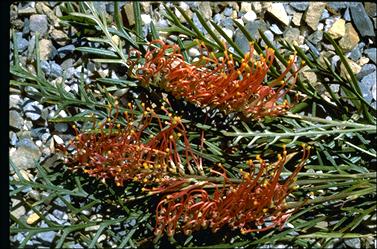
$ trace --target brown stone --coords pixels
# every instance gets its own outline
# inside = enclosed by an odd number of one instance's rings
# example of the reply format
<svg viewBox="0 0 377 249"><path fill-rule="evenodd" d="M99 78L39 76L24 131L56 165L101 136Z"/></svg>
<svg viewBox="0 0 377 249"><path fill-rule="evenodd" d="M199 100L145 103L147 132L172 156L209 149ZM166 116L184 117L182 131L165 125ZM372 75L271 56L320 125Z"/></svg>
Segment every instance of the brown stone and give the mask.
<svg viewBox="0 0 377 249"><path fill-rule="evenodd" d="M342 49L346 52L350 51L358 44L360 40L358 34L351 23L346 23L345 28L345 32L344 36L340 39L339 44Z"/></svg>
<svg viewBox="0 0 377 249"><path fill-rule="evenodd" d="M310 4L306 12L305 17L305 21L310 28L314 31L316 31L321 16L326 5L326 3L322 2L310 2Z"/></svg>

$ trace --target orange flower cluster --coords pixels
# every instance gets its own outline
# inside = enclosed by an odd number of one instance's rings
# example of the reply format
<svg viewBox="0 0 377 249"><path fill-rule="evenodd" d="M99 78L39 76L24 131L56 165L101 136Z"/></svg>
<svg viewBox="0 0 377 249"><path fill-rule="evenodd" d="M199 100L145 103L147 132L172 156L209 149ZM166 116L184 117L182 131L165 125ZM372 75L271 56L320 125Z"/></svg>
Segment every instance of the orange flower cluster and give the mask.
<svg viewBox="0 0 377 249"><path fill-rule="evenodd" d="M233 229L240 229L242 233L247 233L264 231L278 226L282 227L292 211L289 212L285 204L285 199L292 190L292 186L298 173L301 169L309 155L309 147L304 147L304 151L301 162L297 166L293 173L288 177L284 183L279 183L280 175L286 160L286 152L284 148L283 155L278 155L278 160L275 164L267 165L264 160L258 157L259 165L258 169L250 159L247 163L250 168L250 172L242 172L242 183L236 185L230 182L227 178L225 174L221 174L224 178L224 187L220 190L214 183L206 182L190 186L178 192L168 195L159 202L156 212L156 221L155 234L160 236L165 230L168 236L172 236L178 231L188 235L197 230L209 228L214 232L218 231L222 227L226 225ZM203 187L211 187L215 188L212 195ZM262 227L267 220L272 224Z"/></svg>
<svg viewBox="0 0 377 249"><path fill-rule="evenodd" d="M177 98L182 98L203 107L208 106L221 109L227 112L240 112L247 116L262 118L266 116L275 116L284 113L290 107L287 101L280 101L283 97L295 84L298 71L294 62L296 57L292 55L285 70L278 78L265 85L266 76L274 60L274 49L266 48L266 55L259 55L259 59L255 59L253 43L250 43L250 51L246 53L240 63L235 61L232 54L228 53L226 47L223 57L217 58L214 53L209 51L203 42L199 44L201 51L200 61L191 65L185 62L177 44L169 45L160 40L156 40L151 42L143 59L141 59L140 52L136 51L138 58L132 65L142 64L137 71L136 77L143 85L147 85L155 81Z"/></svg>
<svg viewBox="0 0 377 249"><path fill-rule="evenodd" d="M99 132L95 133L81 133L80 135L76 129L76 138L70 142L70 146L75 149L75 153L66 153L66 163L76 169L82 169L85 173L100 179L114 179L117 186L123 186L124 182L131 180L140 182L145 184L150 183L157 184L164 181L169 180L169 175L184 175L187 168L191 174L202 174L203 170L200 165L196 156L192 153L186 133L186 131L179 117L170 114L163 105L162 108L170 119L163 122L153 109L149 108L142 104L142 115L141 119L136 119L133 109L133 105L130 102L129 107L131 111L123 114L127 124L124 128L119 124L114 124L118 116L118 106L115 106L116 113L113 119L109 118L99 126ZM156 134L148 134L152 129L146 130L155 118L154 123L158 124ZM178 140L183 143L184 150L178 152L177 146ZM194 169L190 162L192 162L197 167ZM184 167L181 158L185 158Z"/></svg>

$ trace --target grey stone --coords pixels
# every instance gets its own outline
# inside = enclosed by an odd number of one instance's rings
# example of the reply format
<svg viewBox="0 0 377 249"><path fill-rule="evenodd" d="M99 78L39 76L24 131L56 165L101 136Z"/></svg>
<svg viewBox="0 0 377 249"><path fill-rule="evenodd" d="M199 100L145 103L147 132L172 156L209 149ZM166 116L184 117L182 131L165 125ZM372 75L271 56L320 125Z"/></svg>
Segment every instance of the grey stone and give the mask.
<svg viewBox="0 0 377 249"><path fill-rule="evenodd" d="M51 71L50 75L56 78L62 76L62 70L61 66L56 63L53 61L51 62L50 63Z"/></svg>
<svg viewBox="0 0 377 249"><path fill-rule="evenodd" d="M40 64L42 70L45 74L46 75L50 75L51 71L50 63L48 61L42 60Z"/></svg>
<svg viewBox="0 0 377 249"><path fill-rule="evenodd" d="M376 71L376 65L372 64L367 64L363 65L360 71L357 75L357 77L359 80L366 76L367 75L372 73Z"/></svg>
<svg viewBox="0 0 377 249"><path fill-rule="evenodd" d="M274 35L270 30L266 30L264 33L264 34L269 41L274 45L275 45L274 42ZM263 47L267 45L265 43L262 39L261 46L263 46Z"/></svg>
<svg viewBox="0 0 377 249"><path fill-rule="evenodd" d="M232 15L233 9L229 7L226 7L223 12L224 16L230 17Z"/></svg>
<svg viewBox="0 0 377 249"><path fill-rule="evenodd" d="M43 143L46 143L47 141L51 136L51 134L47 132L43 134L42 133L41 139Z"/></svg>
<svg viewBox="0 0 377 249"><path fill-rule="evenodd" d="M16 47L18 51L19 52L23 52L28 47L28 43L29 43L26 39L22 37L23 35L23 33L22 32L18 32L14 35L16 35L17 43L16 42Z"/></svg>
<svg viewBox="0 0 377 249"><path fill-rule="evenodd" d="M326 19L330 17L330 14L327 9L324 9L320 18L320 20L322 20Z"/></svg>
<svg viewBox="0 0 377 249"><path fill-rule="evenodd" d="M23 110L25 114L25 116L29 118L34 121L39 119L41 115L41 111L43 108L43 106L36 101L34 101L26 100L24 103Z"/></svg>
<svg viewBox="0 0 377 249"><path fill-rule="evenodd" d="M70 245L69 249L70 248L75 249L80 249L84 248L81 244L77 243Z"/></svg>
<svg viewBox="0 0 377 249"><path fill-rule="evenodd" d="M62 133L67 131L68 129L68 125L65 123L55 123L54 127L56 131L61 132L62 132Z"/></svg>
<svg viewBox="0 0 377 249"><path fill-rule="evenodd" d="M51 244L52 243L54 239L57 234L57 232L55 231L49 231L47 232L42 232L37 234L37 238L38 238L43 241L49 244ZM48 227L48 225L42 221L40 227Z"/></svg>
<svg viewBox="0 0 377 249"><path fill-rule="evenodd" d="M300 30L297 28L288 28L284 31L283 36L284 38L287 42L292 43L293 41L297 41L300 34Z"/></svg>
<svg viewBox="0 0 377 249"><path fill-rule="evenodd" d="M318 31L318 30L314 32L310 35L309 34L308 40L312 42L315 45L323 39L323 33L322 31Z"/></svg>
<svg viewBox="0 0 377 249"><path fill-rule="evenodd" d="M30 30L33 32L39 32L42 37L48 30L48 25L47 16L45 15L33 15L31 16L30 17Z"/></svg>
<svg viewBox="0 0 377 249"><path fill-rule="evenodd" d="M317 56L320 56L320 52L318 50L310 41L306 41L306 43L311 51Z"/></svg>
<svg viewBox="0 0 377 249"><path fill-rule="evenodd" d="M30 20L27 18L25 18L23 24L23 26L22 33L26 35L29 34L30 30Z"/></svg>
<svg viewBox="0 0 377 249"><path fill-rule="evenodd" d="M276 24L272 24L270 28L271 31L278 35L284 34L283 33Z"/></svg>
<svg viewBox="0 0 377 249"><path fill-rule="evenodd" d="M199 30L201 32L205 35L208 33L202 25L199 20L196 14L197 13L194 13L192 19L192 20L195 25Z"/></svg>
<svg viewBox="0 0 377 249"><path fill-rule="evenodd" d="M24 206L22 204L20 200L16 199L11 199L12 206L12 210L10 213L18 219L19 219L24 215L26 214L26 210Z"/></svg>
<svg viewBox="0 0 377 249"><path fill-rule="evenodd" d="M32 58L33 55L34 57L35 41L35 35L33 35L30 39L29 41L28 50L27 56L30 58Z"/></svg>
<svg viewBox="0 0 377 249"><path fill-rule="evenodd" d="M32 138L37 139L41 139L42 135L47 132L48 132L48 128L44 127L38 127L40 128L35 128L31 129L31 133L30 133Z"/></svg>
<svg viewBox="0 0 377 249"><path fill-rule="evenodd" d="M303 12L308 8L309 4L309 2L290 2L289 5L295 9L295 10Z"/></svg>
<svg viewBox="0 0 377 249"><path fill-rule="evenodd" d="M287 3L283 3L285 10L286 13L291 16L296 13L298 12Z"/></svg>
<svg viewBox="0 0 377 249"><path fill-rule="evenodd" d="M57 218L61 220L66 221L68 219L68 215L64 212L57 209L53 210L52 214Z"/></svg>
<svg viewBox="0 0 377 249"><path fill-rule="evenodd" d="M245 28L249 33L254 40L258 40L260 39L260 35L258 31L259 28L262 32L265 32L268 28L266 23L262 20L257 20L253 22L248 22L245 26ZM235 36L235 43L239 46L242 51L242 52L246 53L249 49L249 42L247 39L240 30L237 30Z"/></svg>
<svg viewBox="0 0 377 249"><path fill-rule="evenodd" d="M25 238L26 237L24 233L17 233L16 235L11 237L11 241L14 242L18 242L18 243L22 242Z"/></svg>
<svg viewBox="0 0 377 249"><path fill-rule="evenodd" d="M110 14L112 15L114 12L114 3L110 2L112 3L106 3L106 11Z"/></svg>
<svg viewBox="0 0 377 249"><path fill-rule="evenodd" d="M359 249L357 248L361 248L361 242L359 238L354 238L350 239L345 239L344 242L346 245L352 248Z"/></svg>
<svg viewBox="0 0 377 249"><path fill-rule="evenodd" d="M375 34L373 24L371 20L367 14L361 2L360 2L355 5L350 7L351 15L354 23L361 36L365 37L368 36L374 36Z"/></svg>
<svg viewBox="0 0 377 249"><path fill-rule="evenodd" d="M344 9L348 7L348 3L346 2L331 2L327 3L327 6L336 11L338 11L342 9Z"/></svg>
<svg viewBox="0 0 377 249"><path fill-rule="evenodd" d="M377 101L377 84L374 84L371 90L372 92L372 96L375 101Z"/></svg>
<svg viewBox="0 0 377 249"><path fill-rule="evenodd" d="M369 58L375 63L377 63L376 61L376 57L377 49L375 48L367 48L369 49L365 49L364 52L368 57Z"/></svg>
<svg viewBox="0 0 377 249"><path fill-rule="evenodd" d="M218 24L223 20L224 16L219 13L218 13L214 15L213 20L216 24Z"/></svg>
<svg viewBox="0 0 377 249"><path fill-rule="evenodd" d="M23 120L19 112L14 110L11 110L9 113L9 123L10 127L15 128L19 130L23 127Z"/></svg>
<svg viewBox="0 0 377 249"><path fill-rule="evenodd" d="M62 201L60 197L57 198L52 202L56 205L60 207L65 208L66 206L66 204ZM71 202L71 199L69 195L64 195L63 197L67 202Z"/></svg>
<svg viewBox="0 0 377 249"><path fill-rule="evenodd" d="M164 28L169 27L169 24L167 20L161 19L156 23L156 27Z"/></svg>
<svg viewBox="0 0 377 249"><path fill-rule="evenodd" d="M12 131L9 132L9 136L10 144L13 146L15 146L18 141L18 139L16 133Z"/></svg>
<svg viewBox="0 0 377 249"><path fill-rule="evenodd" d="M343 15L344 20L347 21L351 21L351 17L349 8L347 8Z"/></svg>
<svg viewBox="0 0 377 249"><path fill-rule="evenodd" d="M367 75L361 80L360 84L360 88L363 96L367 102L371 103L373 99L372 90L373 87L376 82L376 71L375 71L372 73Z"/></svg>
<svg viewBox="0 0 377 249"><path fill-rule="evenodd" d="M57 52L59 56L61 59L65 57L66 57L66 55L70 54L75 50L75 46L73 44L69 44L69 45L64 46L58 49L57 48Z"/></svg>
<svg viewBox="0 0 377 249"><path fill-rule="evenodd" d="M234 22L233 24L233 19L231 18L224 18L221 23L222 23L222 26L226 28L233 28Z"/></svg>
<svg viewBox="0 0 377 249"><path fill-rule="evenodd" d="M93 5L96 10L100 13L106 12L106 2L99 1L95 1L94 3L93 1Z"/></svg>
<svg viewBox="0 0 377 249"><path fill-rule="evenodd" d="M14 152L10 154L10 158L18 169L23 169L34 168L35 163L33 162L38 160L41 154L41 153L38 147L34 144L32 140L26 138L19 140L19 141L16 145L18 148Z"/></svg>
<svg viewBox="0 0 377 249"><path fill-rule="evenodd" d="M70 67L65 70L64 71L64 75L66 79L72 79L73 75L74 75L75 71L74 67Z"/></svg>
<svg viewBox="0 0 377 249"><path fill-rule="evenodd" d="M69 58L65 60L60 64L60 65L62 69L67 70L68 68L72 68L74 63L75 63L75 60L73 58Z"/></svg>
<svg viewBox="0 0 377 249"><path fill-rule="evenodd" d="M9 100L9 108L12 109L19 109L21 101L21 99L20 95L16 94L18 95L11 94L13 95L10 95Z"/></svg>
<svg viewBox="0 0 377 249"><path fill-rule="evenodd" d="M360 59L362 55L361 51L360 50L359 46L356 46L351 52L350 56L348 57L354 61L356 61Z"/></svg>
<svg viewBox="0 0 377 249"><path fill-rule="evenodd" d="M32 189L32 190L28 192L28 196L29 196L36 201L39 201L41 197L39 191Z"/></svg>

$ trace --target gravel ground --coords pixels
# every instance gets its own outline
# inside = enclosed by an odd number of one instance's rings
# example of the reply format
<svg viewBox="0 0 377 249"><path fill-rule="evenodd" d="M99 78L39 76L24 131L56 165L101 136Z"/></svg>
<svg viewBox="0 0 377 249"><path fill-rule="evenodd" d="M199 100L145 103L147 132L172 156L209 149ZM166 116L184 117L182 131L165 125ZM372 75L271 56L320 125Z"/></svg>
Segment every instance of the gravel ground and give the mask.
<svg viewBox="0 0 377 249"><path fill-rule="evenodd" d="M258 28L262 29L264 33L273 43L278 39L283 38L298 45L304 50L312 49L320 57L326 57L335 66L339 65L339 57L335 55L334 48L322 43L323 32L328 32L334 37L345 52L353 71L357 75L364 98L376 106L376 44L375 31L377 24L376 3L326 2L222 2L218 3L200 2L175 2L166 4L170 6L180 6L204 34L206 33L193 10L198 9L208 18L215 22L245 51L248 47L247 40L233 23L232 19L239 21L250 33L253 38L259 39ZM21 56L21 63L28 65L29 70L34 70L31 66L35 42L35 31L40 33L41 68L52 83L61 81L65 78L65 90L73 92L78 92L77 80L83 69L87 83L96 75L114 78L119 77L111 68L104 65L100 67L91 62L84 70L79 53L74 51L76 47L87 44L71 35L74 30L60 25L58 18L62 16L61 3L50 1L48 2L25 2L12 4L10 11L11 27L18 39L16 45ZM63 117L68 115L63 111L57 113L56 107L46 106L22 95L18 89L10 88L9 121L10 126L9 137L9 150L10 158L23 173L31 179L35 178L30 169L34 168L34 160L42 162L51 157L54 145L64 143L71 138L66 124L48 124L47 120L57 115ZM142 2L142 19L144 23L143 31L147 32L151 19L158 28L169 25L163 17L164 10L161 3ZM29 242L31 246L48 245L54 238L56 232L39 233L38 238ZM50 219L63 224L69 224L69 219L62 209L51 210ZM32 214L22 205L11 213L18 218L25 217L32 220ZM106 11L109 15L113 15L113 3L105 2L95 2L96 9ZM27 189L23 191L37 200L44 194L34 190ZM316 83L315 74L303 71L303 75L312 83ZM120 2L119 7L128 14L130 10L128 2ZM25 235L20 233L12 237L11 241L21 241ZM192 57L200 52L195 49L190 49L189 53ZM361 242L354 238L354 246ZM12 199L12 205L17 205L17 200ZM12 169L10 179L15 177ZM73 245L72 248L80 248L80 245ZM40 226L48 226L41 221ZM134 21L128 16L130 24ZM184 18L180 16L181 22L185 22Z"/></svg>

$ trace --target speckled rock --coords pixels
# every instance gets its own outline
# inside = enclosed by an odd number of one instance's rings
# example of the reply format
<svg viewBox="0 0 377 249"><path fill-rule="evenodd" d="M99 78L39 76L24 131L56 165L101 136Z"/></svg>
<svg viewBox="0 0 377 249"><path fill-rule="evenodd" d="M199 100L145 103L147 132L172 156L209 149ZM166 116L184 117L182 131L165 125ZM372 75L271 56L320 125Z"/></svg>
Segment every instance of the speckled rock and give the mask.
<svg viewBox="0 0 377 249"><path fill-rule="evenodd" d="M357 45L360 40L358 35L352 24L353 23L346 23L345 28L345 33L343 37L339 40L339 44L341 48L347 52L347 51L351 51Z"/></svg>
<svg viewBox="0 0 377 249"><path fill-rule="evenodd" d="M52 43L51 40L46 39L42 39L39 43L40 51L40 56L41 60L47 60L52 59L55 53L56 53L55 48Z"/></svg>
<svg viewBox="0 0 377 249"><path fill-rule="evenodd" d="M294 14L292 19L292 23L296 26L301 26L301 22L303 14L304 13L297 12L295 13Z"/></svg>
<svg viewBox="0 0 377 249"><path fill-rule="evenodd" d="M22 128L23 124L23 120L19 112L14 110L11 110L9 113L9 124L11 128L13 128L18 129L18 130Z"/></svg>
<svg viewBox="0 0 377 249"><path fill-rule="evenodd" d="M33 141L27 138L20 140L17 144L18 148L12 153L10 153L10 160L12 160L16 167L20 169L24 169L33 168L35 167L34 161L39 159L41 155L39 148L35 145Z"/></svg>
<svg viewBox="0 0 377 249"><path fill-rule="evenodd" d="M305 21L310 28L314 31L316 30L323 11L325 7L326 3L322 2L310 2L309 6L305 14Z"/></svg>
<svg viewBox="0 0 377 249"><path fill-rule="evenodd" d="M33 32L39 32L42 37L48 30L48 26L47 17L46 15L33 15L31 16L30 17L30 30Z"/></svg>

